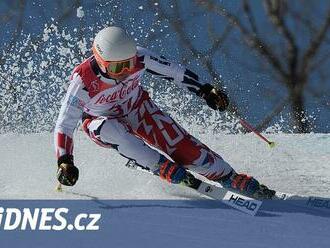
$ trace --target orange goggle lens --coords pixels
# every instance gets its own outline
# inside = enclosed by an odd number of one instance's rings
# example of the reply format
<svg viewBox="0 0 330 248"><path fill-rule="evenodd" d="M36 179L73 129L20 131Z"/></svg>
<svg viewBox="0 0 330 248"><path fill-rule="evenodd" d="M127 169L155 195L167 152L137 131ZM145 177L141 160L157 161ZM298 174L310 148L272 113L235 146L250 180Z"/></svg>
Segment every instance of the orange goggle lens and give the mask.
<svg viewBox="0 0 330 248"><path fill-rule="evenodd" d="M125 70L129 72L133 70L135 68L136 60L136 56L130 59L125 61L111 62L109 64L106 68L109 73L115 74L119 74L125 71Z"/></svg>
<svg viewBox="0 0 330 248"><path fill-rule="evenodd" d="M136 54L134 57L133 57L126 60L118 61L106 61L101 58L95 51L94 53L95 57L98 63L104 67L109 74L116 75L120 74L126 71L129 72L131 72L135 69L137 58ZM94 46L93 49L94 51Z"/></svg>

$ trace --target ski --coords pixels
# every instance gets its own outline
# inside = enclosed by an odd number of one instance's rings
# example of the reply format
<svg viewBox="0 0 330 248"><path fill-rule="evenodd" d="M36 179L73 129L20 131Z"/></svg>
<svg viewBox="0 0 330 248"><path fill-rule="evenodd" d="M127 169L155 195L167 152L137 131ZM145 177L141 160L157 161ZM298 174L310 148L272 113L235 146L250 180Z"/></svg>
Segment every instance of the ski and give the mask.
<svg viewBox="0 0 330 248"><path fill-rule="evenodd" d="M207 196L213 199L218 200L227 205L231 207L253 216L257 213L262 204L262 201L251 198L235 192L233 192L225 188L221 187L208 183L196 178L192 174L188 173L188 178L182 184L190 188L195 189L199 193Z"/></svg>
<svg viewBox="0 0 330 248"><path fill-rule="evenodd" d="M297 206L315 210L320 211L324 211L329 212L330 210L330 198L319 197L315 196L304 196L287 193L281 192L277 192L272 200L275 200L286 201L291 204Z"/></svg>
<svg viewBox="0 0 330 248"><path fill-rule="evenodd" d="M188 176L180 185L191 188L201 194L220 201L226 205L253 216L257 213L262 204L262 201L251 198L243 195L215 185L205 182L195 177L195 176L188 172ZM155 175L147 169L139 165L133 160L129 160L126 165L128 168L146 171L154 175Z"/></svg>
<svg viewBox="0 0 330 248"><path fill-rule="evenodd" d="M226 205L253 216L256 215L262 204L264 203L264 207L260 210L267 210L270 202L277 202L281 204L289 205L298 207L298 209L303 209L315 211L320 211L329 213L330 209L330 198L326 198L313 196L304 196L293 194L281 192L277 191L272 199L265 200L261 201L229 190L218 185L214 184L201 180L197 178L192 174L188 172L188 177L180 184L194 190L201 194L211 198L219 201ZM134 160L129 160L126 165L126 166L130 168L139 170L146 171L154 175L152 172L136 163Z"/></svg>
<svg viewBox="0 0 330 248"><path fill-rule="evenodd" d="M281 192L276 192L273 198L265 200L257 200L231 191L219 186L208 183L193 177L192 181L194 182L193 185L186 185L189 187L194 189L202 194L221 201L225 204L251 215L255 215L258 211L261 205L264 203L266 204L265 208L261 208L261 210L268 210L268 203L276 201L284 206L283 204L298 207L298 209L305 209L309 211L315 211L324 212L329 214L330 210L330 198L319 197L315 196L304 196L293 194Z"/></svg>

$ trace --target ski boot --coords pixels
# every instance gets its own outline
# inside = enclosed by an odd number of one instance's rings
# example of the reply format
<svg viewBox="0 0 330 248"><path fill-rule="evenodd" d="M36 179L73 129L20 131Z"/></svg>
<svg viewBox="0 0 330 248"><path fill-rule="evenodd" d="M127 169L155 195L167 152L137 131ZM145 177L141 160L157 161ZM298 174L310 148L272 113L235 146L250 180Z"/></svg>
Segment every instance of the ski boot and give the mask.
<svg viewBox="0 0 330 248"><path fill-rule="evenodd" d="M270 199L274 197L276 192L261 184L254 178L246 175L247 174L239 174L234 171L232 171L227 175L219 180L218 182L224 187L228 189L244 195L250 197L261 200Z"/></svg>
<svg viewBox="0 0 330 248"><path fill-rule="evenodd" d="M155 174L159 176L163 179L173 184L178 184L182 182L187 176L187 171L180 165L171 161L164 156L162 155L157 165L158 169L153 172Z"/></svg>

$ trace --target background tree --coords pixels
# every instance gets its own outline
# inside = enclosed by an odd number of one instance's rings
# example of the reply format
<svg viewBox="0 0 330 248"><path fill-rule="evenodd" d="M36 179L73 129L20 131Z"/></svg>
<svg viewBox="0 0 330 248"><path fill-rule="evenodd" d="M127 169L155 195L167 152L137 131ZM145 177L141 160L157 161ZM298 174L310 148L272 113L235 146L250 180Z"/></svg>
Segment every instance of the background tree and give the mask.
<svg viewBox="0 0 330 248"><path fill-rule="evenodd" d="M120 0L97 0L45 1L5 0L0 2L0 47L1 51L0 64L0 132L35 130L50 130L53 126L68 79L73 67L91 54L90 48L93 37L98 30L107 25L117 25L125 28L140 44L158 52L172 60L179 61L198 73L202 80L225 87L231 98L231 111L256 125L260 131L279 122L284 131L305 132L313 131L330 132L330 86L329 82L330 52L329 22L330 2L320 0L316 1L300 0L221 1L209 0L144 0L140 1ZM231 116L208 110L203 101L158 79L151 79L144 82L160 105L167 111L183 119L186 124L193 123L216 130L225 129L236 132L236 127L222 120ZM80 17L77 13L81 7L85 14ZM174 101L184 97L184 101Z"/></svg>
<svg viewBox="0 0 330 248"><path fill-rule="evenodd" d="M324 99L325 90L329 91L330 74L329 69L329 51L330 39L329 35L330 19L330 3L325 1L307 1L301 0L297 1L275 0L253 1L241 0L236 9L225 1L203 0L195 0L199 17L196 21L208 24L209 36L205 41L210 43L211 48L203 52L201 44L193 45L193 38L186 35L192 20L181 18L186 15L181 11L185 11L183 7L185 1L172 1L173 11L169 12L161 4L155 7L160 13L159 18L168 20L177 34L182 46L191 51L191 56L199 58L213 79L217 77L218 71L214 65L216 51L226 45L228 53L232 53L240 46L246 45L246 49L253 50L257 56L240 58L241 64L250 70L261 74L268 73L271 77L274 85L284 86L287 92L285 96L278 99L277 103L261 122L258 126L259 131L264 129L286 106L290 107L293 129L297 132L310 132L313 128L313 120L308 116L306 106L306 97L312 97L319 98L318 103L324 105L329 109L329 102ZM218 37L215 31L220 26L226 26L222 36ZM227 38L228 33L238 32L231 37ZM317 112L318 105L314 105L312 111ZM151 7L153 1L149 1Z"/></svg>

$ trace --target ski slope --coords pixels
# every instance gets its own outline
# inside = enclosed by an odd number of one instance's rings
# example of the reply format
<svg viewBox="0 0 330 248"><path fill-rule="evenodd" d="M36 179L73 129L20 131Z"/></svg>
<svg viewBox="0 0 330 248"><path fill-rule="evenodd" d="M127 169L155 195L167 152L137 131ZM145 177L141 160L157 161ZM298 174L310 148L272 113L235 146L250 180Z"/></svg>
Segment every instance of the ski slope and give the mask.
<svg viewBox="0 0 330 248"><path fill-rule="evenodd" d="M179 186L171 185L143 172L131 170L125 167L126 160L113 151L98 147L81 132L77 132L75 138L75 163L80 169L80 179L74 188L65 188L63 193L55 192L56 182L55 178L56 162L54 154L52 134L46 133L25 135L5 134L0 136L1 171L0 184L0 199L85 199L90 201L82 207L102 212L103 218L110 218L111 225L103 227L99 232L81 235L55 234L38 237L38 240L47 237L48 247L58 247L55 241L60 237L70 242L59 247L67 247L76 240L80 242L80 247L93 247L93 240L101 239L112 247L156 247L199 247L329 247L330 239L329 235L330 211L308 210L296 207L266 202L256 217L252 217L214 201L207 200L191 190ZM236 135L206 134L197 136L212 148L219 152L236 170L246 172L254 176L264 183L277 190L305 195L330 197L330 173L329 169L330 151L330 134L278 134L268 136L278 144L273 150L252 135ZM1 247L6 247L16 237L9 234L0 237ZM46 247L40 242L33 247Z"/></svg>

